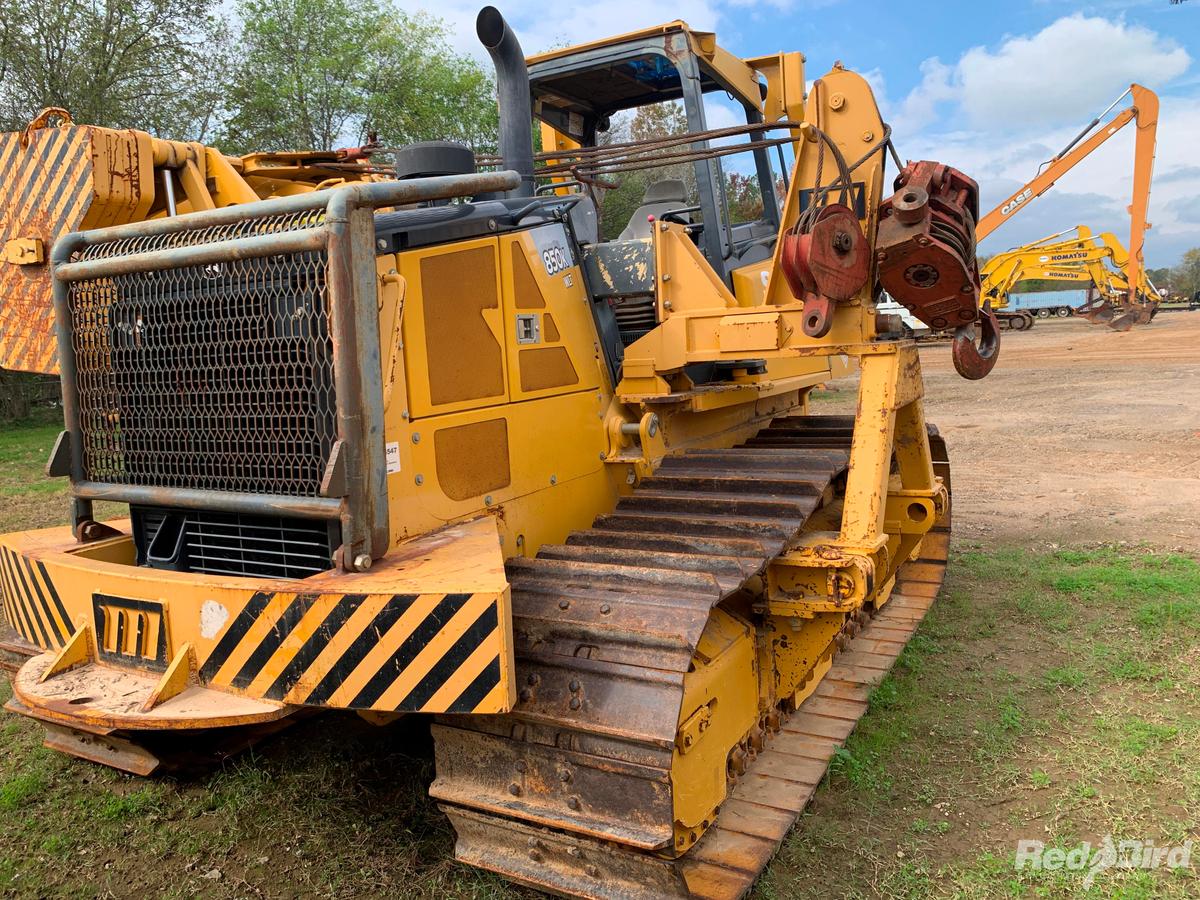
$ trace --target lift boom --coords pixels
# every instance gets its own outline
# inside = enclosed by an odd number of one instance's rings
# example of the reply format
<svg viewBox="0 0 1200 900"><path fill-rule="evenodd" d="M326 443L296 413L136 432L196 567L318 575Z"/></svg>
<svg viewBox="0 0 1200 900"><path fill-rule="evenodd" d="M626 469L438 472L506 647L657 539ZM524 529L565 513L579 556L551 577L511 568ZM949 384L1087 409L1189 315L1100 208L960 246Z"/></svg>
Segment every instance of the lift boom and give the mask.
<svg viewBox="0 0 1200 900"><path fill-rule="evenodd" d="M1131 309L1140 307L1133 285L1138 284L1144 263L1144 233L1148 229L1147 214L1155 150L1159 105L1159 99L1155 92L1139 84L1133 84L1102 113L1091 121L1073 140L1041 168L1037 175L980 219L975 233L981 242L1014 215L1048 190L1064 175L1131 122L1135 123L1135 141L1132 200L1129 209L1131 220L1128 263L1126 276L1131 287L1127 298ZM1101 125L1103 118L1127 97L1131 97L1131 104L1106 124Z"/></svg>

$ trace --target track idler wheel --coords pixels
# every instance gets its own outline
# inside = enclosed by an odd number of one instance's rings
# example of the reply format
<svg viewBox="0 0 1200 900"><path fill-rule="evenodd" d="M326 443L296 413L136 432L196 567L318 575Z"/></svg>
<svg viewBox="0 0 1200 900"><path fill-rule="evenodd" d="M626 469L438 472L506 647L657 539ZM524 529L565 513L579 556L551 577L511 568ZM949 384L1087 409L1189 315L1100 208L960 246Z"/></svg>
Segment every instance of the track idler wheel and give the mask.
<svg viewBox="0 0 1200 900"><path fill-rule="evenodd" d="M984 378L994 367L998 359L1000 340L1000 326L988 300L981 309L978 322L979 328L979 343L975 343L974 323L964 325L956 329L952 348L952 357L956 371L963 377L970 380L978 380Z"/></svg>

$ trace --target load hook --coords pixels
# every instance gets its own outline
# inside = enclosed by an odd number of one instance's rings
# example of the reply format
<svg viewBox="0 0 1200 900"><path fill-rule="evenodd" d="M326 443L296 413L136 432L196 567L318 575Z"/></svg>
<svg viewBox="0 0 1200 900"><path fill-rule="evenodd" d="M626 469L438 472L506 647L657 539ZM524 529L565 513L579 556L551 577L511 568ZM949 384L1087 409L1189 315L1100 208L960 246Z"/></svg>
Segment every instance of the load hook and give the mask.
<svg viewBox="0 0 1200 900"><path fill-rule="evenodd" d="M1000 339L998 321L988 299L980 310L979 322L979 344L975 345L974 323L965 324L955 329L952 351L953 360L956 371L963 377L970 380L978 380L984 378L993 368L998 360Z"/></svg>

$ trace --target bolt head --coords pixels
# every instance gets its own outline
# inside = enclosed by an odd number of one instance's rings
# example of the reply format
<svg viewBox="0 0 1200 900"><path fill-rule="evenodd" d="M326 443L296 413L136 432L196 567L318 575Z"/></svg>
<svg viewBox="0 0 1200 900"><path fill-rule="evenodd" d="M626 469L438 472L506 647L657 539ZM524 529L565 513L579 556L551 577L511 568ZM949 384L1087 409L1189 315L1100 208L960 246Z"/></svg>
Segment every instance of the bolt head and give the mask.
<svg viewBox="0 0 1200 900"><path fill-rule="evenodd" d="M424 479L422 474L417 474L414 479L415 484L419 486L424 483Z"/></svg>
<svg viewBox="0 0 1200 900"><path fill-rule="evenodd" d="M508 791L511 795L515 796L519 796L521 793L521 789L519 785L515 783L511 783L508 787Z"/></svg>
<svg viewBox="0 0 1200 900"><path fill-rule="evenodd" d="M578 692L581 687L580 682L576 679L572 679L569 684L569 690L572 692Z"/></svg>
<svg viewBox="0 0 1200 900"><path fill-rule="evenodd" d="M370 569L373 562L372 557L368 554L358 554L354 560L354 566L357 571L366 571Z"/></svg>
<svg viewBox="0 0 1200 900"><path fill-rule="evenodd" d="M421 437L419 432L414 432L411 436L411 440L414 445L420 443Z"/></svg>
<svg viewBox="0 0 1200 900"><path fill-rule="evenodd" d="M581 805L580 801L577 797L572 796L568 800L567 804L570 809L575 810L579 810Z"/></svg>
<svg viewBox="0 0 1200 900"><path fill-rule="evenodd" d="M558 605L561 610L567 610L570 605L569 601L565 599L560 600Z"/></svg>
<svg viewBox="0 0 1200 900"><path fill-rule="evenodd" d="M579 710L581 707L581 700L577 697L572 697L569 703L570 710Z"/></svg>

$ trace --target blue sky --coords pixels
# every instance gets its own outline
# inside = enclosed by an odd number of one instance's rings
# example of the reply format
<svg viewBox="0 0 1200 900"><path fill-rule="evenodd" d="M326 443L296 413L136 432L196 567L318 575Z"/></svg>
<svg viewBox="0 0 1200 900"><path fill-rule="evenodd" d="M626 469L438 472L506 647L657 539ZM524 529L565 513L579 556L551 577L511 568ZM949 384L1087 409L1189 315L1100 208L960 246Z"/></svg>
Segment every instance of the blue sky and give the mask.
<svg viewBox="0 0 1200 900"><path fill-rule="evenodd" d="M1035 173L1039 163L1053 155L1134 80L1157 90L1162 101L1146 260L1151 267L1174 264L1185 249L1200 246L1200 0L1083 3L1070 0L1019 0L1003 3L866 2L862 0L599 0L593 3L514 1L496 3L515 28L527 53L682 18L695 28L715 30L721 46L745 57L784 50L801 50L807 57L806 76L816 78L838 60L869 77L902 157L937 159L960 167L980 182L984 208L990 208ZM1133 135L1129 126L995 235L981 249L989 253L1080 224L1127 238ZM454 32L456 47L480 57L472 28L479 0L400 2L442 17Z"/></svg>

